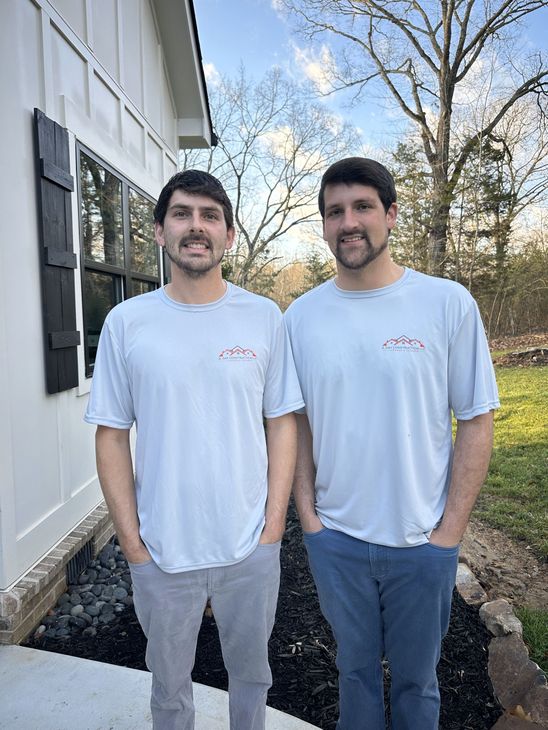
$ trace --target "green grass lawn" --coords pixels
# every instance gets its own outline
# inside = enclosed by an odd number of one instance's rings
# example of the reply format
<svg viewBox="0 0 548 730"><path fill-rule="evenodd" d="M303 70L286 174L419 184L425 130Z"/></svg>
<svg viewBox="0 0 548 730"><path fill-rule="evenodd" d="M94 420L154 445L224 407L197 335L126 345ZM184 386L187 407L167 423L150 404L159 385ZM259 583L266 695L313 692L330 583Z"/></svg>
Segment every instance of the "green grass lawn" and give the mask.
<svg viewBox="0 0 548 730"><path fill-rule="evenodd" d="M486 483L481 492L474 514L480 520L499 529L511 537L525 542L540 559L548 560L548 367L496 367L501 406L495 415L495 434L493 455Z"/></svg>
<svg viewBox="0 0 548 730"><path fill-rule="evenodd" d="M525 542L540 559L548 560L548 367L496 367L501 407L495 414L495 428L494 449L488 476L477 503L474 516L515 539ZM523 625L524 637L532 659L537 662L544 672L548 672L548 611L517 607L516 612Z"/></svg>
<svg viewBox="0 0 548 730"><path fill-rule="evenodd" d="M517 618L522 622L524 640L527 645L529 650L530 658L538 664L545 674L548 674L548 610L535 610L528 608L518 608L516 611Z"/></svg>

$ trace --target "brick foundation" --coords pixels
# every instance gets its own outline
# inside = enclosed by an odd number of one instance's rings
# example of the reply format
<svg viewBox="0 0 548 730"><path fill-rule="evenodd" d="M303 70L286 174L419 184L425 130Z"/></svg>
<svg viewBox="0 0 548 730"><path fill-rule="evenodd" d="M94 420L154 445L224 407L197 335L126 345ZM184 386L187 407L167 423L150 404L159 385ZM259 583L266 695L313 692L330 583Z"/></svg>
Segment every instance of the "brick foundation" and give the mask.
<svg viewBox="0 0 548 730"><path fill-rule="evenodd" d="M69 561L89 540L93 541L92 555L96 555L114 534L114 529L104 502L96 508L81 522L33 568L26 574L8 591L0 591L0 644L17 644L29 634L66 589L66 566Z"/></svg>

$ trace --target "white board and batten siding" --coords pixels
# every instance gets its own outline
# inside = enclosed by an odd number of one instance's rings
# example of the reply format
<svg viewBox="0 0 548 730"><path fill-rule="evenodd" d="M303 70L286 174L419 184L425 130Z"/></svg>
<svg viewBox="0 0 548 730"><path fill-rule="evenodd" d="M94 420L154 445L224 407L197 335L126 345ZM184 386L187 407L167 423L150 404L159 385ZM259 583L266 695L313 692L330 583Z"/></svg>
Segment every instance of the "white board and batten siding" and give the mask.
<svg viewBox="0 0 548 730"><path fill-rule="evenodd" d="M147 195L155 198L167 178L177 170L177 150L183 146L207 147L212 142L209 115L190 0L3 0L0 4L1 129L0 232L0 590L6 590L37 562L101 501L94 456L94 429L82 422L90 381L86 376L82 346L78 347L78 386L49 396L45 386L36 167L32 112L36 108L68 131L70 167L76 190L69 197L72 215L72 239L78 263L74 273L77 329L83 332L76 147L80 142Z"/></svg>

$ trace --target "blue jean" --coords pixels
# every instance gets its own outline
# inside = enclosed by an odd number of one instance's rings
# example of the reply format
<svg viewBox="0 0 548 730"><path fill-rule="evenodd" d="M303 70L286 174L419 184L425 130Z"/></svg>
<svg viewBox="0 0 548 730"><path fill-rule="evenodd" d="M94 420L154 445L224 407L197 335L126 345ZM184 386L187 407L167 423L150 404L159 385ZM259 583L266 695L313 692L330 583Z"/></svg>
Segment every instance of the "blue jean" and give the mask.
<svg viewBox="0 0 548 730"><path fill-rule="evenodd" d="M415 547L393 548L365 542L335 530L325 528L319 532L303 535L323 614L331 625L337 644L337 665L339 672L340 711L337 730L385 730L382 658L389 660L391 675L390 704L393 730L438 730L440 700L436 672L443 637L448 630L452 591L455 584L459 548L440 548L429 543Z"/></svg>

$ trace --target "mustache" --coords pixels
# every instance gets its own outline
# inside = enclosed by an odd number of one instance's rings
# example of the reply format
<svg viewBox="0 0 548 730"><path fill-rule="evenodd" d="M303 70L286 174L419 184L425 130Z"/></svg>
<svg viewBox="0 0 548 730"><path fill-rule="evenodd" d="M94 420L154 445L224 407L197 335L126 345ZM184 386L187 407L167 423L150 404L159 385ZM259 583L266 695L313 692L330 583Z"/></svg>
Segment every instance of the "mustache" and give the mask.
<svg viewBox="0 0 548 730"><path fill-rule="evenodd" d="M370 247L372 246L371 240L368 234L365 230L357 230L350 232L342 232L337 236L336 243L340 244L344 238L351 236L359 236L364 238L366 244Z"/></svg>
<svg viewBox="0 0 548 730"><path fill-rule="evenodd" d="M184 246L193 243L200 243L204 244L209 248L211 248L211 242L207 237L203 235L190 234L181 238L179 246Z"/></svg>

